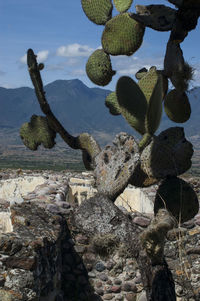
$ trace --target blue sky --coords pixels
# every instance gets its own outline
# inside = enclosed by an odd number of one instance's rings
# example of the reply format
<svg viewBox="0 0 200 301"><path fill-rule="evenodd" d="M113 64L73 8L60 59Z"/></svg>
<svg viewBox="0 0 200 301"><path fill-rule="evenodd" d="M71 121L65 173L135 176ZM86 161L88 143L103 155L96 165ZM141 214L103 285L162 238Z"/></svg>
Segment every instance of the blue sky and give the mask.
<svg viewBox="0 0 200 301"><path fill-rule="evenodd" d="M45 63L45 68L42 72L43 82L46 84L58 79L72 79L77 78L84 82L88 87L96 87L87 77L85 70L85 65L90 54L99 47L101 46L101 34L105 26L96 25L88 20L81 7L81 0L0 0L0 37L1 41L0 46L0 87L12 88L26 86L32 86L28 73L26 65L26 52L28 48L32 48L38 55L38 60ZM113 68L117 73L113 78L112 83L103 88L114 90L118 78L123 75L128 75L134 77L135 72L144 67L156 66L162 68L166 44L169 36L169 32L160 32L150 29L146 29L142 46L135 54L130 57L124 56L111 57ZM195 74L195 79L191 86L200 86L200 34L198 25L196 30L192 31L181 45L183 50L185 59L196 69ZM133 4L129 11L135 12L135 4L164 4L173 7L166 1L134 0Z"/></svg>

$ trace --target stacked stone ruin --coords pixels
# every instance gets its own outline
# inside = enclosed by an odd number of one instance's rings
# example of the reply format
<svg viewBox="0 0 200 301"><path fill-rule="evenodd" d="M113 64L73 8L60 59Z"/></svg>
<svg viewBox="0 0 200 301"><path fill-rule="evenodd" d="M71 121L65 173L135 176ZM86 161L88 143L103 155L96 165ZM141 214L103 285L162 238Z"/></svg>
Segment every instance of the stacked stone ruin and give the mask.
<svg viewBox="0 0 200 301"><path fill-rule="evenodd" d="M86 199L95 195L96 191L92 173L84 173L80 174L67 172L35 171L20 171L6 170L0 172L0 223L1 227L0 252L0 300L47 301L102 300L115 300L140 301L145 300L145 296L140 273L136 260L132 259L129 253L129 247L117 242L112 234L103 237L94 235L90 237L77 227L74 216L77 207ZM199 212L194 219L169 232L165 250L166 259L173 274L176 286L177 299L182 301L193 300L193 292L198 292L200 288L200 215ZM148 226L153 215L150 205L157 187L152 187L139 192L133 187L129 186L127 191L122 194L117 202L120 209L129 216L133 223L144 229ZM142 204L131 202L126 206L130 195L129 190L136 196L140 195ZM197 193L199 193L199 179L190 178Z"/></svg>

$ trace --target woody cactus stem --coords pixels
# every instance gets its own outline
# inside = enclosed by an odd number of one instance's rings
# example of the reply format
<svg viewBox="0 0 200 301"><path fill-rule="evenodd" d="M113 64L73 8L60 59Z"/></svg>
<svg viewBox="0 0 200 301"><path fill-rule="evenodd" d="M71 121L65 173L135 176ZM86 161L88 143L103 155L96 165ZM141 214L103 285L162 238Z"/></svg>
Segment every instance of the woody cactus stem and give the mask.
<svg viewBox="0 0 200 301"><path fill-rule="evenodd" d="M168 231L174 228L177 224L176 220L172 216L166 209L160 209L153 220L149 226L140 236L141 242L147 254L151 261L152 265L152 278L148 280L151 282L149 283L150 291L147 291L148 300L153 301L161 301L165 300L176 301L175 288L174 282L170 271L164 257L164 251L165 239Z"/></svg>
<svg viewBox="0 0 200 301"><path fill-rule="evenodd" d="M42 111L46 116L49 125L56 133L60 134L62 138L71 148L75 149L79 149L83 151L84 155L84 162L86 169L93 169L94 159L96 155L101 151L100 147L93 137L87 133L83 133L76 137L75 137L68 133L62 125L57 119L52 112L50 107L46 99L42 81L40 73L41 67L40 69L40 64L38 65L36 58L37 57L34 53L32 49L29 49L27 53L27 63L29 72L35 91L40 107Z"/></svg>

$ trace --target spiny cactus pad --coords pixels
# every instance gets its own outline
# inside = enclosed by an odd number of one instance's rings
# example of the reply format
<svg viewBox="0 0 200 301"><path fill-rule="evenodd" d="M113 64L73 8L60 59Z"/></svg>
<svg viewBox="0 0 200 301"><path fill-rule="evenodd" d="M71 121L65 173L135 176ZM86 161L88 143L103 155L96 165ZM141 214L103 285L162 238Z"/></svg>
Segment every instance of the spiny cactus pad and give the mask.
<svg viewBox="0 0 200 301"><path fill-rule="evenodd" d="M128 10L132 4L133 0L113 0L115 6L117 10L121 13L122 13Z"/></svg>
<svg viewBox="0 0 200 301"><path fill-rule="evenodd" d="M158 80L158 75L157 71L155 67L151 67L149 71L139 80L138 85L144 94L148 103L151 97Z"/></svg>
<svg viewBox="0 0 200 301"><path fill-rule="evenodd" d="M92 53L87 62L86 67L86 72L88 76L92 82L98 85L103 86L107 85L112 79L112 77L116 72L112 70L111 60L110 59L109 55L105 53L102 49L98 49Z"/></svg>
<svg viewBox="0 0 200 301"><path fill-rule="evenodd" d="M198 212L199 208L199 204L197 196L195 192L192 187L188 183L181 179L176 177L171 177L173 178L165 179L159 187L156 195L154 207L154 211L156 214L160 208L166 208L176 219L179 224L179 222L183 223L193 218Z"/></svg>
<svg viewBox="0 0 200 301"><path fill-rule="evenodd" d="M191 108L188 97L187 96L185 92L181 93L174 89L175 90L171 90L167 95L164 101L164 108L166 113L170 120L171 120L177 123L183 123L187 121L190 117L191 113Z"/></svg>
<svg viewBox="0 0 200 301"><path fill-rule="evenodd" d="M55 141L54 140L56 136L56 133L49 127L48 122L46 117L33 115L30 122L28 123L24 123L21 128L20 130L20 134L21 138L22 139L25 146L32 150L37 150L38 146L42 144L46 148L51 148L55 145Z"/></svg>
<svg viewBox="0 0 200 301"><path fill-rule="evenodd" d="M112 16L112 12L113 6L111 2L111 0L81 0L83 10L88 18L90 20L96 24L100 25L104 25Z"/></svg>
<svg viewBox="0 0 200 301"><path fill-rule="evenodd" d="M157 71L155 67L151 67L149 71L141 79L138 83L138 85L144 94L146 98L148 105L147 113L145 117L145 132L152 134L156 131L160 123L161 118L162 114L162 99L163 91L162 82L162 78Z"/></svg>
<svg viewBox="0 0 200 301"><path fill-rule="evenodd" d="M136 5L136 10L137 14L132 15L134 19L142 23L146 26L159 31L167 31L171 30L176 16L176 10L171 8L164 5L150 5L146 6L142 5Z"/></svg>
<svg viewBox="0 0 200 301"><path fill-rule="evenodd" d="M177 176L185 172L190 168L192 163L191 160L193 153L193 148L191 143L185 139L184 130L182 127L172 127L162 132L157 136L152 137L152 140L147 147L145 147L141 154L141 167L148 176L159 179L164 178L168 176Z"/></svg>
<svg viewBox="0 0 200 301"><path fill-rule="evenodd" d="M117 98L116 92L112 92L106 97L105 104L109 109L110 113L113 115L120 115L121 113L121 111L118 103Z"/></svg>
<svg viewBox="0 0 200 301"><path fill-rule="evenodd" d="M139 70L135 75L136 79L140 80L140 78L141 80L143 76L145 76L148 71L146 68L143 68Z"/></svg>
<svg viewBox="0 0 200 301"><path fill-rule="evenodd" d="M162 99L164 99L168 91L168 78L162 73L164 73L163 70L157 70L158 74L160 74L162 78L162 82L163 90Z"/></svg>
<svg viewBox="0 0 200 301"><path fill-rule="evenodd" d="M114 201L119 194L124 190L128 183L130 178L133 174L136 168L139 163L139 157L138 146L136 142L133 137L125 133L119 133L115 138L112 146L107 146L95 157L96 167L94 173L96 180L96 184L97 188L100 193L104 194Z"/></svg>
<svg viewBox="0 0 200 301"><path fill-rule="evenodd" d="M116 88L117 99L120 107L121 113L123 116L132 127L141 134L143 135L145 132L145 127L144 125L145 117L147 110L147 101L143 93L137 83L129 77L125 76L123 76L118 80Z"/></svg>
<svg viewBox="0 0 200 301"><path fill-rule="evenodd" d="M106 23L104 31L102 37L102 46L105 52L114 55L131 55L138 50L142 43L143 39L144 31L145 29L143 25L131 18L129 13L123 13L114 17Z"/></svg>

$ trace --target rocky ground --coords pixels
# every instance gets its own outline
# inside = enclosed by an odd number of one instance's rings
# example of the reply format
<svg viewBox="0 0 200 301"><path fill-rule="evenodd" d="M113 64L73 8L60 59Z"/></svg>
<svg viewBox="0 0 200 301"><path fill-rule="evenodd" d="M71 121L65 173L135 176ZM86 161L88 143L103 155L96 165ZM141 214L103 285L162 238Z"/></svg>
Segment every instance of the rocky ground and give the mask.
<svg viewBox="0 0 200 301"><path fill-rule="evenodd" d="M35 187L33 191L29 192L21 199L16 197L16 201L1 198L1 212L5 213L9 222L1 227L0 250L0 300L11 301L26 300L34 301L39 300L43 301L114 300L141 301L145 299L140 272L136 261L130 257L128 245L118 244L112 235L104 237L99 236L91 238L75 226L73 215L78 205L76 199L70 194L69 183L71 177L86 179L91 179L91 174L67 172L11 170L0 170L0 183L14 179L43 176L43 183ZM174 277L176 286L177 300L185 301L199 300L200 292L200 212L195 218L176 229L169 231L165 250L166 258ZM149 225L152 215L138 212L129 212L121 207L125 214L130 216L131 222L141 229L145 229ZM200 184L198 178L190 177L183 177L192 184L197 194L200 194ZM153 187L148 191L152 195Z"/></svg>

